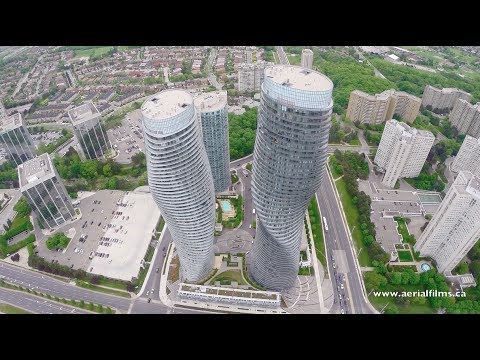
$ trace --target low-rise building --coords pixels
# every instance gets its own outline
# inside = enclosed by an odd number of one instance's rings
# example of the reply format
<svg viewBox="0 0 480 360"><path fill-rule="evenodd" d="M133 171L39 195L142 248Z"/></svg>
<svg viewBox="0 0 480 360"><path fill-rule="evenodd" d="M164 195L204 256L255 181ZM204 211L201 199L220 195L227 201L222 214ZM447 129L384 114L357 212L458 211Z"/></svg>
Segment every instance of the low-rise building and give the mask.
<svg viewBox="0 0 480 360"><path fill-rule="evenodd" d="M210 302L216 302L252 306L280 307L281 303L281 296L279 292L263 291L259 291L209 286L180 283L178 291L178 296L182 299L189 299Z"/></svg>

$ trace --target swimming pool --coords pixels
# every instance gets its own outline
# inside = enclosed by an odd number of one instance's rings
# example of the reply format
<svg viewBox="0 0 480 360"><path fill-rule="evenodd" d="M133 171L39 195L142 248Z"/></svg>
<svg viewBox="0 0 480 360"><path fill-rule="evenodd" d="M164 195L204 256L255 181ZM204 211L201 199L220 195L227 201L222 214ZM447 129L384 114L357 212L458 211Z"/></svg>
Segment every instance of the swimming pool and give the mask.
<svg viewBox="0 0 480 360"><path fill-rule="evenodd" d="M431 269L431 266L429 264L425 263L424 262L421 266L422 271L425 272Z"/></svg>
<svg viewBox="0 0 480 360"><path fill-rule="evenodd" d="M219 200L220 204L221 207L223 212L228 212L232 211L232 207L229 201L221 200Z"/></svg>

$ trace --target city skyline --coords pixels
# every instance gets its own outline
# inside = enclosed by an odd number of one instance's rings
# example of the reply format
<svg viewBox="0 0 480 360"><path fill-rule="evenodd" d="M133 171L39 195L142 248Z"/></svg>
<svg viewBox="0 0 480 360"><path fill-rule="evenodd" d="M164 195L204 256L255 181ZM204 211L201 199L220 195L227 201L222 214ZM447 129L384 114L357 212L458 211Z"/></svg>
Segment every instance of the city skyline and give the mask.
<svg viewBox="0 0 480 360"><path fill-rule="evenodd" d="M480 47L466 46L12 46L0 48L0 311L42 313L164 313L333 314L480 313L480 303L474 295L480 279L478 130L477 121L480 87L474 75L480 71Z"/></svg>

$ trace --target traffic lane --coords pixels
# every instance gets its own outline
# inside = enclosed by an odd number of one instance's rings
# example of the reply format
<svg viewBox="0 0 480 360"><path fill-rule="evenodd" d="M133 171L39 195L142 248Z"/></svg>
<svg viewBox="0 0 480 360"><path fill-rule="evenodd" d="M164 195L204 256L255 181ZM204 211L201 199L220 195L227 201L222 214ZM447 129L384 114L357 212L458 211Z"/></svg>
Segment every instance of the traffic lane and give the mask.
<svg viewBox="0 0 480 360"><path fill-rule="evenodd" d="M343 276L341 281L339 280L340 274L338 271L338 267L333 260L333 250L346 250L342 247L338 248L338 243L336 243L336 246L331 247L330 258L329 257L331 268L334 270L330 273L334 275L334 293L336 293L339 307L347 310L351 309L351 305L349 306L347 298L345 295L345 286L343 283ZM335 240L343 235L338 231L333 213L329 203L327 201L322 208L322 216L326 218L327 225L330 223L329 230L324 232L326 238L330 244L335 243Z"/></svg>
<svg viewBox="0 0 480 360"><path fill-rule="evenodd" d="M128 299L84 289L76 286L33 271L22 268L2 262L0 265L0 275L3 276L5 281L9 282L41 292L62 298L81 300L102 304L122 310L128 310L130 303Z"/></svg>
<svg viewBox="0 0 480 360"><path fill-rule="evenodd" d="M25 293L2 288L0 288L0 302L5 302L34 313L41 314L86 314L90 313L84 310L71 307L48 300L40 298L30 294Z"/></svg>
<svg viewBox="0 0 480 360"><path fill-rule="evenodd" d="M144 291L141 295L141 297L148 297L154 299L159 299L159 293L157 290L159 289L161 273L162 272L164 263L166 259L166 254L168 250L168 246L172 240L170 232L167 228L161 242L157 245L158 249L156 256L150 266L152 266L152 270L149 277L145 280L147 284ZM152 289L154 290L152 294ZM149 295L146 293L149 292Z"/></svg>
<svg viewBox="0 0 480 360"><path fill-rule="evenodd" d="M341 240L347 237L344 228L340 224L341 221L336 221L336 219L340 219L340 214L335 212L331 202L331 198L329 197L329 193L322 192L322 196L324 194L327 196L323 197L319 196L319 201L321 197L322 207L322 214L326 219L328 224L330 224L329 231L328 231L337 241L337 245L339 250L344 250L347 255L347 263L349 270L349 272L343 275L349 277L355 269L351 263L348 259L348 255L351 251L349 249L348 244L346 244ZM350 306L346 306L356 311L360 311L361 307L357 310L357 304L352 304L353 299L349 298ZM325 182L329 182L327 178ZM348 285L352 284L354 286L350 281ZM347 299L342 296L342 298Z"/></svg>

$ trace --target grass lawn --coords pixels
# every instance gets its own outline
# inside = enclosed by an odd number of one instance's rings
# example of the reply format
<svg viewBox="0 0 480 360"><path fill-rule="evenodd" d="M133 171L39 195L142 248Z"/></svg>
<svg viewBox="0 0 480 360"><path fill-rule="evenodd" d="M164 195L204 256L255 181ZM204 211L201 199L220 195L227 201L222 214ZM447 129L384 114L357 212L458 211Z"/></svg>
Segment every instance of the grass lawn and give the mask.
<svg viewBox="0 0 480 360"><path fill-rule="evenodd" d="M411 253L410 250L401 250L397 252L399 253L398 254L400 262L409 262L413 261L413 258Z"/></svg>
<svg viewBox="0 0 480 360"><path fill-rule="evenodd" d="M360 266L371 266L371 262L366 246L364 246L362 240L360 227L358 221L359 214L357 209L353 203L351 198L347 192L345 183L343 178L334 182L339 194L343 207L344 213L354 241L356 245L358 257L359 262Z"/></svg>
<svg viewBox="0 0 480 360"><path fill-rule="evenodd" d="M359 139L358 138L354 138L356 139L353 139L349 142L348 143L349 145L360 146L361 144Z"/></svg>
<svg viewBox="0 0 480 360"><path fill-rule="evenodd" d="M77 281L76 284L77 286L95 291L101 292L109 294L123 297L130 298L131 296L129 293L121 291L105 288L98 286L82 281Z"/></svg>
<svg viewBox="0 0 480 360"><path fill-rule="evenodd" d="M126 291L127 291L127 286L126 284L112 279L108 279L102 278L100 281L99 285L105 286L121 290Z"/></svg>
<svg viewBox="0 0 480 360"><path fill-rule="evenodd" d="M6 314L32 314L32 313L23 309L10 305L11 304L0 303L0 312Z"/></svg>
<svg viewBox="0 0 480 360"><path fill-rule="evenodd" d="M399 314L432 314L436 312L430 307L429 302L422 305L414 304L410 304L406 306L398 305L394 302L393 298L389 297L377 297L370 294L369 300L374 307L379 311L383 309L388 303L396 305L399 310Z"/></svg>
<svg viewBox="0 0 480 360"><path fill-rule="evenodd" d="M105 54L112 49L113 49L113 46L106 46L104 47L95 47L78 50L75 50L75 56L78 57L83 57L100 56L104 54Z"/></svg>
<svg viewBox="0 0 480 360"><path fill-rule="evenodd" d="M221 273L214 278L210 283L213 285L216 281L220 281L221 285L222 284L229 282L235 281L240 285L249 285L244 280L240 271L233 270L229 270Z"/></svg>
<svg viewBox="0 0 480 360"><path fill-rule="evenodd" d="M326 268L325 247L323 234L323 230L320 218L320 214L317 201L315 195L309 204L308 209L309 216L312 229L313 238L315 246L316 254L317 257L320 261L324 268Z"/></svg>
<svg viewBox="0 0 480 360"><path fill-rule="evenodd" d="M301 61L301 56L297 55L292 55L288 54L287 57L291 65L300 65Z"/></svg>

